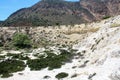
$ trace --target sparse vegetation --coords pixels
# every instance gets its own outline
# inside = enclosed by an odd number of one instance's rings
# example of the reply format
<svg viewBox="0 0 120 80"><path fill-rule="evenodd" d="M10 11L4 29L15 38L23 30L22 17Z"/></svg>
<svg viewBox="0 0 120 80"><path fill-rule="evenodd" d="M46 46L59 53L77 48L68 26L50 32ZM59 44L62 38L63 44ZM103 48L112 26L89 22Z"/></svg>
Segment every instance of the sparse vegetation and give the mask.
<svg viewBox="0 0 120 80"><path fill-rule="evenodd" d="M5 57L6 56L0 56L0 60L3 60Z"/></svg>
<svg viewBox="0 0 120 80"><path fill-rule="evenodd" d="M60 68L65 62L70 61L70 57L72 56L71 53L65 50L61 50L61 54L59 55L57 55L48 51L46 51L46 53L47 57L43 56L39 57L38 59L28 60L27 62L28 66L32 69L30 70L40 70L44 68L48 67L49 70L56 69L56 68Z"/></svg>
<svg viewBox="0 0 120 80"><path fill-rule="evenodd" d="M3 21L0 21L0 28L2 25Z"/></svg>
<svg viewBox="0 0 120 80"><path fill-rule="evenodd" d="M111 24L111 28L118 27L120 27L120 24L116 23L112 23L114 24Z"/></svg>
<svg viewBox="0 0 120 80"><path fill-rule="evenodd" d="M26 55L22 54L13 54L9 53L5 56L12 57L12 59L16 59L23 60L28 60L30 58Z"/></svg>
<svg viewBox="0 0 120 80"><path fill-rule="evenodd" d="M41 6L36 5L36 10L34 7L28 8L23 8L14 13L13 16L9 16L11 17L10 18L4 21L3 26L52 26L50 25L54 26L59 24L63 25L67 25L72 24L72 25L77 24L84 23L82 22L87 22L84 18L84 16L80 17L78 14L78 13L81 14L80 12L84 13L89 15L89 17L93 16L89 13L90 12L81 7L80 6L78 3L70 2L68 2L64 0L41 0L42 4L39 5ZM49 6L44 8L42 7L46 6L46 2L48 5ZM15 14L17 15L15 16L14 16ZM62 8L64 7L65 9ZM43 10L45 11L42 11Z"/></svg>
<svg viewBox="0 0 120 80"><path fill-rule="evenodd" d="M67 31L65 34L69 35L72 34L76 34L74 33L79 34L85 34L89 32L96 32L100 29L98 28L89 28L79 29L81 28L75 29L74 28L72 29Z"/></svg>

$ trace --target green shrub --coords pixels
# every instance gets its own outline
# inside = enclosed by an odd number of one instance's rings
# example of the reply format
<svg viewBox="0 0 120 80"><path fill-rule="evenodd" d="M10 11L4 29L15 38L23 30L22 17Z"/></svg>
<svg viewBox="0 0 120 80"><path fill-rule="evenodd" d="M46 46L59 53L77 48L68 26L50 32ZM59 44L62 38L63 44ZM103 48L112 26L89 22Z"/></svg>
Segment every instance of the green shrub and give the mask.
<svg viewBox="0 0 120 80"><path fill-rule="evenodd" d="M52 69L60 68L65 62L70 61L71 53L69 53L69 52L65 50L61 50L61 54L59 55L55 55L57 54L52 53L49 51L45 51L47 55L47 57L42 56L37 59L29 60L28 59L27 63L31 70L40 70L44 68L48 67L49 70L54 70Z"/></svg>
<svg viewBox="0 0 120 80"><path fill-rule="evenodd" d="M49 68L47 69L52 70L57 68L61 68L61 67L63 64L64 59L65 61L64 57L59 55L60 56L56 56L52 58L49 58L48 61L48 66Z"/></svg>
<svg viewBox="0 0 120 80"><path fill-rule="evenodd" d="M11 76L11 73L20 71L24 70L26 66L24 62L16 60L8 60L0 62L0 75L3 75L0 77L7 77Z"/></svg>
<svg viewBox="0 0 120 80"><path fill-rule="evenodd" d="M49 70L56 69L56 68L60 68L62 64L62 60L59 59L61 58L57 56L53 58L48 57L50 58L44 58L31 60L28 60L27 63L31 70L40 70L44 68L49 67Z"/></svg>
<svg viewBox="0 0 120 80"><path fill-rule="evenodd" d="M28 60L27 63L28 67L29 66L31 70L40 70L47 67L48 66L48 62L47 61L49 60L43 59L35 59L33 60Z"/></svg>
<svg viewBox="0 0 120 80"><path fill-rule="evenodd" d="M55 76L58 80L59 79L64 78L68 76L68 73L62 72L58 74Z"/></svg>
<svg viewBox="0 0 120 80"><path fill-rule="evenodd" d="M14 46L18 47L19 48L30 48L31 46L31 41L29 37L28 36L28 35L21 33L16 33L13 37L13 42Z"/></svg>

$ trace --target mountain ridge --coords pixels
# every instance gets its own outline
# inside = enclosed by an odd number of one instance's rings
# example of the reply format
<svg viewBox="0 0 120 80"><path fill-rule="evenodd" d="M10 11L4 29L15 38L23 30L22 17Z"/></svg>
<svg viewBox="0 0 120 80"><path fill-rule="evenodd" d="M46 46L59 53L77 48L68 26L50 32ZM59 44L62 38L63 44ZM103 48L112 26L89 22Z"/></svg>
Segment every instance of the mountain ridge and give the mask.
<svg viewBox="0 0 120 80"><path fill-rule="evenodd" d="M78 24L100 20L107 16L107 17L114 16L120 14L120 10L119 5L120 7L120 1L118 0L113 1L111 0L83 0L76 2L69 2L62 0L57 1L53 0L43 0L28 8L23 8L10 15L6 21L5 19L4 26L43 26L60 25L69 25Z"/></svg>

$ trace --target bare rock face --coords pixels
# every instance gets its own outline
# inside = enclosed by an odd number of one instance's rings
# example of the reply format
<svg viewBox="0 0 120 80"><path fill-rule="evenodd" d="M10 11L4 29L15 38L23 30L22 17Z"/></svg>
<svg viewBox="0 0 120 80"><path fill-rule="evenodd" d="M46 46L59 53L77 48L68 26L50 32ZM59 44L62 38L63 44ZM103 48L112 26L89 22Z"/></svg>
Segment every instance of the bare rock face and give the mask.
<svg viewBox="0 0 120 80"><path fill-rule="evenodd" d="M110 14L115 15L116 15L120 14L120 0L105 0L107 4L106 6L107 6L110 12Z"/></svg>
<svg viewBox="0 0 120 80"><path fill-rule="evenodd" d="M95 16L97 20L100 19L101 19L106 16L112 16L119 15L120 13L120 0L81 0L80 3L83 8L87 9L90 13L94 15L94 18Z"/></svg>
<svg viewBox="0 0 120 80"><path fill-rule="evenodd" d="M107 7L106 5L105 7L106 4L100 0L83 0L79 3L92 14L97 18L95 19L99 19L106 15L109 15L109 12L107 11L109 11Z"/></svg>

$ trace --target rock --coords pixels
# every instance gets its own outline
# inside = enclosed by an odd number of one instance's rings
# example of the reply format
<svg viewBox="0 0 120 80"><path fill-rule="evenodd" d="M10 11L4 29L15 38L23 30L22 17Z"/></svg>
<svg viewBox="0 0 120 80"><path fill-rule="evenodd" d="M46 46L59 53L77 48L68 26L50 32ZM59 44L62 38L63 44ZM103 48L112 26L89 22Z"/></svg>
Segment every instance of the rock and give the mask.
<svg viewBox="0 0 120 80"><path fill-rule="evenodd" d="M97 74L95 73L91 74L90 74L88 78L88 79L92 79L92 77L93 77Z"/></svg>

